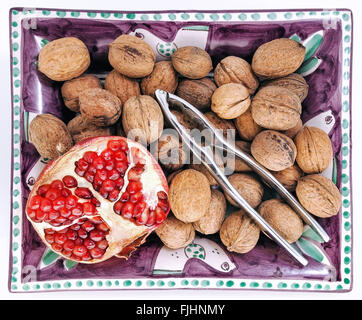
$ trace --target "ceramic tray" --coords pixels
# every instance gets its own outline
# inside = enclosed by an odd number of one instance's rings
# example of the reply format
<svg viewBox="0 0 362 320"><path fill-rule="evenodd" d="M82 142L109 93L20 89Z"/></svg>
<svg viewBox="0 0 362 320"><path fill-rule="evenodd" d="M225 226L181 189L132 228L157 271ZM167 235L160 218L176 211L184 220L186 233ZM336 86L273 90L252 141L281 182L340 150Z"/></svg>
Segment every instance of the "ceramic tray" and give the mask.
<svg viewBox="0 0 362 320"><path fill-rule="evenodd" d="M140 12L67 10L25 8L12 8L10 14L12 116L12 146L11 235L9 289L14 292L64 290L145 289L235 289L314 291L350 291L352 284L352 253L351 148L351 67L352 45L352 14L348 9L330 10L230 11ZM88 71L101 77L111 70L107 57L108 44L122 33L135 35L147 41L156 52L157 60L168 59L179 46L192 45L206 49L213 59L214 67L226 55L236 55L250 61L253 53L259 45L275 38L286 37L302 42L306 47L305 61L297 72L304 76L310 87L309 94L303 104L302 120L309 125L318 126L329 134L333 143L334 161L323 174L334 180L343 195L342 209L337 216L319 221L332 239L324 244L309 228L305 228L303 235L296 244L308 259L309 265L303 268L291 259L285 252L263 235L255 249L246 254L235 254L227 252L217 236L197 236L193 243L183 249L173 250L165 248L156 236L152 235L127 261L115 258L93 265L76 264L61 258L51 251L47 250L25 216L24 209L28 195L37 176L46 163L28 141L27 128L29 122L37 113L52 113L67 122L73 115L64 107L59 92L60 83L53 82L37 71L37 56L41 47L51 40L66 36L78 37L85 42L91 54L92 64Z"/></svg>

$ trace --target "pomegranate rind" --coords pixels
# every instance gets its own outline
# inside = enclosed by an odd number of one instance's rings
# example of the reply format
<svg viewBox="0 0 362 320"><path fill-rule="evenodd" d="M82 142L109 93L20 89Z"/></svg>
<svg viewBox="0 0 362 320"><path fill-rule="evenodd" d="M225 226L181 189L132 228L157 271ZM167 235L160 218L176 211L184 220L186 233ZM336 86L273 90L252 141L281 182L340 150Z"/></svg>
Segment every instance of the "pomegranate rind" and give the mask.
<svg viewBox="0 0 362 320"><path fill-rule="evenodd" d="M106 148L108 141L113 140L123 140L127 142L129 149L134 146L142 152L158 178L157 187L168 195L169 190L167 180L159 164L148 151L145 147L134 141L118 136L107 136L103 137L88 138L81 141L74 145L70 150L60 157L48 163L38 177L29 196L28 201L35 195L38 188L42 185L49 183L66 175L72 175L88 187L102 204L98 211L103 220L110 226L111 230L106 237L109 245L102 257L98 259L92 259L88 261L78 261L76 262L90 264L104 261L114 256L120 257L128 259L131 253L146 241L147 236L159 226L153 225L149 227L142 225L137 225L113 212L113 202L103 199L92 187L85 179L76 176L74 172L74 162L81 158L85 151L95 151L99 152ZM45 239L44 229L48 228L52 228L56 230L62 229L69 226L54 227L44 222L38 223L34 222L26 215L28 219L44 243L51 249L51 245ZM64 258L72 260L71 258L65 256L60 252L55 252ZM167 217L169 210L164 214Z"/></svg>

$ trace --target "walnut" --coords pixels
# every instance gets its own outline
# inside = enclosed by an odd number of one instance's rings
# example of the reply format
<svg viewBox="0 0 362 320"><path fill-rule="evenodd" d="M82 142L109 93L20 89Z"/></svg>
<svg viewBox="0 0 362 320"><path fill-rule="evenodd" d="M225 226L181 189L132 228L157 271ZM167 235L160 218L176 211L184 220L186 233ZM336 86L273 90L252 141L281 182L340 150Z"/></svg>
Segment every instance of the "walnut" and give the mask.
<svg viewBox="0 0 362 320"><path fill-rule="evenodd" d="M54 116L50 114L39 114L32 120L29 126L29 139L34 145L37 150L42 157L50 159L55 159L68 151L73 145L73 141L71 136L65 124L61 120Z"/></svg>
<svg viewBox="0 0 362 320"><path fill-rule="evenodd" d="M264 191L262 184L256 179L252 176L247 174L241 173L235 173L228 177L229 181L233 186L240 194L249 204L251 207L255 208L259 205L263 197ZM232 205L237 206L237 204L232 200L228 194L225 194L226 198Z"/></svg>
<svg viewBox="0 0 362 320"><path fill-rule="evenodd" d="M249 93L246 87L240 84L234 83L229 83L223 85L216 89L212 97L212 102L211 107L212 111L216 113L220 118L227 119L232 119L236 118L246 111L249 108L251 100L250 99Z"/></svg>
<svg viewBox="0 0 362 320"><path fill-rule="evenodd" d="M109 126L115 124L119 118L121 114L122 110L121 106L121 101L114 95L108 91L103 89L97 88L90 88L92 89L87 89L81 92L79 96L80 107L80 111L83 116L88 119L89 122L97 126Z"/></svg>
<svg viewBox="0 0 362 320"><path fill-rule="evenodd" d="M171 249L179 249L184 247L191 243L194 239L195 235L195 231L192 223L185 223L172 216L168 216L166 220L157 228L155 232L164 244L167 247Z"/></svg>
<svg viewBox="0 0 362 320"><path fill-rule="evenodd" d="M165 169L173 171L181 168L187 161L187 154L184 150L182 144L179 140L179 138L172 134L167 133L163 133L158 140L156 158Z"/></svg>
<svg viewBox="0 0 362 320"><path fill-rule="evenodd" d="M184 47L178 48L171 58L173 66L180 74L187 78L194 79L199 79L205 77L212 69L212 62L211 58L208 53L204 50L200 48L191 46L186 46Z"/></svg>
<svg viewBox="0 0 362 320"><path fill-rule="evenodd" d="M115 39L110 45L109 48L108 58L110 63L115 70L124 75L131 78L139 78L144 77L150 74L154 67L156 57L154 52L150 45L143 40L135 36L124 34Z"/></svg>
<svg viewBox="0 0 362 320"><path fill-rule="evenodd" d="M293 127L287 130L281 132L284 134L289 137L289 138L294 139L297 134L303 127L303 123L301 119L298 119L298 120L297 124Z"/></svg>
<svg viewBox="0 0 362 320"><path fill-rule="evenodd" d="M170 61L161 61L156 63L153 70L151 74L141 80L141 90L144 95L149 95L155 97L154 93L156 89L161 89L167 92L174 93L176 89L178 84L178 80L177 75Z"/></svg>
<svg viewBox="0 0 362 320"><path fill-rule="evenodd" d="M251 103L251 110L254 121L259 125L264 128L276 130L287 130L293 128L297 123L300 118L302 109L299 97L291 91L285 88L274 86L267 86L260 89L254 97Z"/></svg>
<svg viewBox="0 0 362 320"><path fill-rule="evenodd" d="M149 144L157 140L161 136L164 124L164 118L161 109L156 100L149 96L141 95L142 96L132 97L125 103L123 110L122 123L125 134L132 137L135 140L143 144Z"/></svg>
<svg viewBox="0 0 362 320"><path fill-rule="evenodd" d="M297 149L293 142L290 138L283 134L279 132L271 130L264 130L257 135L254 139L251 145L251 153L256 160L265 167L270 170L275 171L280 171L292 166L294 164L297 153Z"/></svg>
<svg viewBox="0 0 362 320"><path fill-rule="evenodd" d="M49 78L56 81L66 81L77 77L84 73L88 68L90 64L90 57L88 49L82 41L73 37L66 37L54 40L48 43L40 50L38 60L38 69Z"/></svg>
<svg viewBox="0 0 362 320"><path fill-rule="evenodd" d="M220 230L220 238L222 242L226 247L228 251L240 253L246 253L252 250L258 242L260 234L260 230L256 224L249 218L243 210L238 211L234 212L225 219Z"/></svg>
<svg viewBox="0 0 362 320"><path fill-rule="evenodd" d="M217 190L211 190L211 198L210 205L206 214L199 220L193 223L195 230L203 234L213 234L219 231L225 217L226 211L226 201L223 193Z"/></svg>
<svg viewBox="0 0 362 320"><path fill-rule="evenodd" d="M297 94L301 101L302 103L308 94L309 87L303 76L300 76L302 75L296 73L292 73L284 77L272 80L262 82L262 86L276 86L283 87L293 92L293 93Z"/></svg>
<svg viewBox="0 0 362 320"><path fill-rule="evenodd" d="M320 173L327 169L333 157L333 153L332 144L330 139L328 135L322 130L318 128L314 127L305 127L299 131L295 138L295 143L297 150L297 156L296 160L300 168L306 173Z"/></svg>
<svg viewBox="0 0 362 320"><path fill-rule="evenodd" d="M80 114L68 122L67 127L75 143L87 138L102 136L109 136L113 135L114 131L113 127L99 127L89 122L89 120Z"/></svg>
<svg viewBox="0 0 362 320"><path fill-rule="evenodd" d="M102 88L101 82L96 76L88 74L89 75L83 75L77 78L64 82L61 88L61 93L66 107L75 112L80 112L79 97L80 93L86 89L91 88Z"/></svg>
<svg viewBox="0 0 362 320"><path fill-rule="evenodd" d="M287 190L291 192L295 191L296 186L298 181L301 177L303 173L299 167L295 164L293 166L277 172L271 172L275 177Z"/></svg>
<svg viewBox="0 0 362 320"><path fill-rule="evenodd" d="M118 97L121 101L123 106L127 100L132 97L140 95L140 89L138 81L134 79L125 76L121 74L116 70L112 70L107 76L104 83L105 89L109 91Z"/></svg>
<svg viewBox="0 0 362 320"><path fill-rule="evenodd" d="M215 129L222 130L222 134L227 138L234 140L236 132L236 131L235 127L232 121L220 118L218 115L211 111L204 114L205 118L212 124Z"/></svg>
<svg viewBox="0 0 362 320"><path fill-rule="evenodd" d="M252 141L255 137L262 129L254 120L251 113L251 108L248 108L244 113L237 117L234 121L235 126L241 138L247 141Z"/></svg>
<svg viewBox="0 0 362 320"><path fill-rule="evenodd" d="M235 171L236 172L248 172L253 170L243 161L243 160L236 156L231 156L233 157L226 157L226 164L225 164L227 168L231 173ZM250 143L244 141L238 140L239 141L235 141L235 146L243 151L248 154L250 154Z"/></svg>
<svg viewBox="0 0 362 320"><path fill-rule="evenodd" d="M341 206L341 195L338 189L334 183L329 179L323 176L317 174L313 174L302 177L298 182L296 189L296 193L299 201L305 209L314 215L322 218L326 218L337 215Z"/></svg>
<svg viewBox="0 0 362 320"><path fill-rule="evenodd" d="M243 59L235 56L228 56L220 61L220 62L216 67L214 71L214 78L216 83L219 87L224 84L229 83L238 83L244 85L248 90L250 94L254 93L258 87L259 84L258 80L254 74L249 63Z"/></svg>
<svg viewBox="0 0 362 320"><path fill-rule="evenodd" d="M303 223L300 217L289 206L278 199L273 199L262 202L259 207L258 210L261 216L289 243L293 243L299 239L303 232Z"/></svg>
<svg viewBox="0 0 362 320"><path fill-rule="evenodd" d="M206 77L198 80L193 80L185 79L180 82L177 89L176 94L178 96L185 100L195 107L201 110L209 108L211 105L211 97L213 93L216 89L215 83L210 79Z"/></svg>
<svg viewBox="0 0 362 320"><path fill-rule="evenodd" d="M177 110L173 109L170 110L170 111L176 118L180 123L181 125L187 129L191 130L197 127L196 123L189 117L185 114ZM173 128L173 126L170 127Z"/></svg>
<svg viewBox="0 0 362 320"><path fill-rule="evenodd" d="M287 38L279 38L265 43L258 47L253 56L252 63L252 68L254 72L258 77L272 79L286 76L296 71L301 65L304 59L306 49L301 43Z"/></svg>
<svg viewBox="0 0 362 320"><path fill-rule="evenodd" d="M209 207L211 198L210 184L205 176L201 173L192 169L186 169L177 174L172 180L169 191L169 200L171 209L175 216L177 218L185 223L198 221L205 215Z"/></svg>

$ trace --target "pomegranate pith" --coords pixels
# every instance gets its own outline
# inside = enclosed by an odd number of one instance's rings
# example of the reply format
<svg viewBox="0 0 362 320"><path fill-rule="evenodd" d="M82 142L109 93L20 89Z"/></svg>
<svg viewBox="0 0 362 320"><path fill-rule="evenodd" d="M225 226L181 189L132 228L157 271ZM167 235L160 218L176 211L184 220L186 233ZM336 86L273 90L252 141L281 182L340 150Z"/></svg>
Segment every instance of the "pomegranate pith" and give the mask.
<svg viewBox="0 0 362 320"><path fill-rule="evenodd" d="M139 144L121 137L98 137L84 140L77 144L63 156L52 162L44 169L33 188L28 200L26 208L27 216L46 244L59 254L74 261L86 263L93 263L105 260L115 255L127 257L138 246L144 242L148 234L164 221L169 211L167 183L162 171L157 163L147 151Z"/></svg>

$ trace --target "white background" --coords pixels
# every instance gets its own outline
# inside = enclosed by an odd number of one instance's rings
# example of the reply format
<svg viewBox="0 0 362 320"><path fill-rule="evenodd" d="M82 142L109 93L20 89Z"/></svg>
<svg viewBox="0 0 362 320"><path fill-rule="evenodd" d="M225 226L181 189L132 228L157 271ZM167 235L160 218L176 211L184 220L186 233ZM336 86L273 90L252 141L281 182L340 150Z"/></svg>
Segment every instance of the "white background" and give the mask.
<svg viewBox="0 0 362 320"><path fill-rule="evenodd" d="M362 214L361 210L362 198L361 194L362 190L361 168L362 160L361 144L362 138L362 125L358 122L362 120L362 71L361 65L362 57L362 23L361 19L362 11L361 1L308 0L300 1L258 1L224 0L220 1L204 0L135 0L131 1L109 0L80 0L32 1L24 0L18 1L0 0L0 34L1 38L0 53L0 176L0 299L128 299L140 301L150 299L164 300L169 299L241 299L339 299L362 299ZM8 275L10 204L11 117L9 51L9 26L8 17L10 8L15 6L33 8L50 8L114 10L166 10L171 9L178 10L198 9L202 10L235 9L262 9L323 8L327 9L340 8L350 8L353 12L353 94L352 98L353 132L353 243L353 290L348 293L321 293L245 291L204 290L200 291L185 290L109 291L26 293L8 293Z"/></svg>

